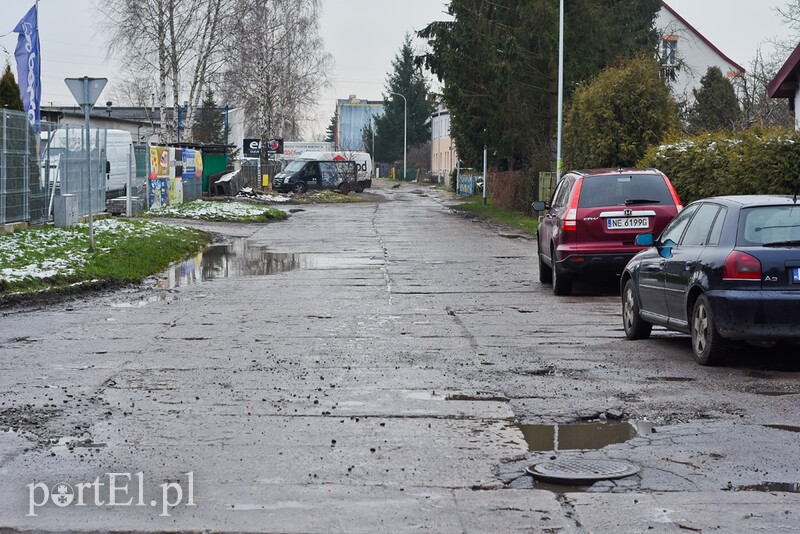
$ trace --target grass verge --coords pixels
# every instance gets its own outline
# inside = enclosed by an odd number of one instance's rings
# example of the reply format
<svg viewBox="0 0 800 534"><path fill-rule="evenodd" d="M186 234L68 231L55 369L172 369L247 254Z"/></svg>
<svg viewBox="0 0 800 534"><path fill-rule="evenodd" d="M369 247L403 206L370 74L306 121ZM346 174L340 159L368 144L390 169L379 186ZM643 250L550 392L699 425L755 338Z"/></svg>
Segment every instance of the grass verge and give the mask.
<svg viewBox="0 0 800 534"><path fill-rule="evenodd" d="M286 219L288 216L286 212L276 208L244 202L230 201L232 202L195 200L195 201L152 209L145 213L143 217L175 218L223 222L255 223Z"/></svg>
<svg viewBox="0 0 800 534"><path fill-rule="evenodd" d="M522 230L526 235L535 235L538 227L538 220L531 216L520 212L512 211L496 206L492 205L491 199L487 199L487 205L484 207L482 199L478 199L456 206L455 209L470 212L490 220L512 227Z"/></svg>
<svg viewBox="0 0 800 534"><path fill-rule="evenodd" d="M0 304L22 300L26 297L44 293L67 293L90 287L100 287L139 282L146 277L161 271L171 263L202 248L211 239L204 232L155 222L109 219L95 222L95 251L89 252L88 226L82 225L71 228L38 227L21 230L0 236Z"/></svg>

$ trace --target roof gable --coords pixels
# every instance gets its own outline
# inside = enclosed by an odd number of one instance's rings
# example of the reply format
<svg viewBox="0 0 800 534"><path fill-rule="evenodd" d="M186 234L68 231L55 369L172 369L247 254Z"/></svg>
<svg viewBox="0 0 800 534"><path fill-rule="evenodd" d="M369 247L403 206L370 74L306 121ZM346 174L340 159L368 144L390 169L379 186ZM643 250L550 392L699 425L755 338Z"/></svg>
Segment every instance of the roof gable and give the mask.
<svg viewBox="0 0 800 534"><path fill-rule="evenodd" d="M798 87L798 72L800 69L800 43L798 45L778 72L774 79L768 84L767 91L770 98L794 98Z"/></svg>
<svg viewBox="0 0 800 534"><path fill-rule="evenodd" d="M735 69L742 73L746 72L744 68L732 60L726 55L692 25L671 7L666 2L662 0L662 7L674 16L681 23L711 49L722 59Z"/></svg>

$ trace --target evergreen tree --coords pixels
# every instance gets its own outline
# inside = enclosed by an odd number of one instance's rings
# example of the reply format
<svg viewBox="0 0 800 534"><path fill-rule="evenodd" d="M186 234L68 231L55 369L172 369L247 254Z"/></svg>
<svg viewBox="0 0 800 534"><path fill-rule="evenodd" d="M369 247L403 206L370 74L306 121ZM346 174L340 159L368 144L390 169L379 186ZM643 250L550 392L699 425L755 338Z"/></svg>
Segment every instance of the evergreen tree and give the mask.
<svg viewBox="0 0 800 534"><path fill-rule="evenodd" d="M336 142L336 134L338 127L338 112L335 112L333 116L331 117L330 122L326 130L326 134L325 141L331 143Z"/></svg>
<svg viewBox="0 0 800 534"><path fill-rule="evenodd" d="M224 143L225 139L224 130L224 116L223 111L219 109L215 101L214 93L212 89L208 89L204 98L201 106L196 115L194 123L192 127L192 138L194 142L209 144L219 144Z"/></svg>
<svg viewBox="0 0 800 534"><path fill-rule="evenodd" d="M385 88L384 101L384 114L375 120L376 137L375 142L376 160L386 162L400 161L403 157L404 149L403 145L405 117L405 106L403 98L392 93L398 93L407 99L407 150L430 140L430 119L434 108L428 99L429 86L421 71L415 64L415 58L410 35L406 35L403 45L392 63L393 71L389 74Z"/></svg>
<svg viewBox="0 0 800 534"><path fill-rule="evenodd" d="M678 121L677 107L665 80L660 77L660 66L652 57L629 60L618 67L606 69L591 82L577 90L565 122L564 132L566 161L570 168L629 167L637 165L649 147L661 143L667 134L677 129Z"/></svg>
<svg viewBox="0 0 800 534"><path fill-rule="evenodd" d="M10 64L7 61L5 70L0 81L0 108L5 108L19 111L23 111L23 104L20 96L19 87L11 70Z"/></svg>
<svg viewBox="0 0 800 534"><path fill-rule="evenodd" d="M694 134L706 131L727 130L733 130L740 123L742 114L733 84L724 76L718 67L710 67L702 78L700 87L693 91L695 102L689 113L689 128Z"/></svg>
<svg viewBox="0 0 800 534"><path fill-rule="evenodd" d="M492 0L462 0L450 3L448 11L454 20L433 23L420 32L421 37L429 39L431 52L419 58L443 83L443 99L451 113L451 131L461 158L473 166L480 165L484 142L495 156L493 164L501 169L521 168L532 164L539 170L552 170L554 161L553 139L555 135L557 110L558 40L558 3L550 0ZM589 80L604 68L642 53L654 54L659 39L652 23L662 3L657 0L574 0L565 4L565 83L568 98L581 81Z"/></svg>

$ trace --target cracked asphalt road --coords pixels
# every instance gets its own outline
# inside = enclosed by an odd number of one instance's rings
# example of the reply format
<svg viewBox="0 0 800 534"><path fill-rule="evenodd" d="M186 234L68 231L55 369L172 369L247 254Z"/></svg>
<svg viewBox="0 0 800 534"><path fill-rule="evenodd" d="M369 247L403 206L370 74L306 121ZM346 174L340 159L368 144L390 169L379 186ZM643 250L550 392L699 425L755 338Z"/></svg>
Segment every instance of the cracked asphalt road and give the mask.
<svg viewBox="0 0 800 534"><path fill-rule="evenodd" d="M688 337L657 330L650 341L625 341L614 283L578 287L575 297L558 298L537 282L535 239L452 212L453 200L439 192L407 183L395 191L380 183L369 204L307 205L285 222L265 225L201 224L233 244L229 254L258 262L269 252L284 255L274 275L252 276L225 262L225 276L162 290L153 279L143 286L41 307L4 310L0 329L0 531L106 531L357 532L428 530L434 532L572 532L799 531L800 494L775 490L799 481L800 363L795 352L742 348L721 368L701 368L690 361ZM654 423L652 431L625 442L587 451L530 451L516 423L553 425L618 417ZM639 475L577 491L554 492L533 484L523 468L553 456L627 460L641 467ZM45 493L28 485L67 483L73 490L100 477L107 485L86 489L84 506L44 504L31 510L31 491L40 503ZM130 506L109 506L108 473L137 473L115 502L133 501ZM181 485L182 501L162 514L163 484Z"/></svg>

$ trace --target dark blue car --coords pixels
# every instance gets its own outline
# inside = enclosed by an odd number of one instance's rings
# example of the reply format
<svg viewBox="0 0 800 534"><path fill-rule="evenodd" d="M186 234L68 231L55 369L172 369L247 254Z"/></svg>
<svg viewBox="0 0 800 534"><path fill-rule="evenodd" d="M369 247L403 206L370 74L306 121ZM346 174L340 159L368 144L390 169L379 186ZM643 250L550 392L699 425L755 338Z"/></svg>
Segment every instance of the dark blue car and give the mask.
<svg viewBox="0 0 800 534"><path fill-rule="evenodd" d="M763 195L759 196L733 196L708 198L690 204L666 227L657 240L650 234L639 234L636 239L637 244L651 246L630 259L621 277L622 310L624 330L629 340L648 338L654 324L691 335L694 357L702 366L717 363L731 341L741 340L755 342L800 341L800 201L790 196Z"/></svg>

